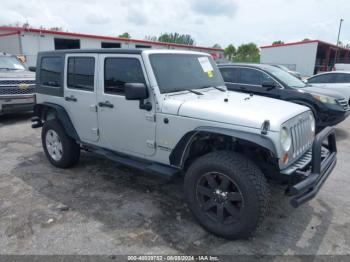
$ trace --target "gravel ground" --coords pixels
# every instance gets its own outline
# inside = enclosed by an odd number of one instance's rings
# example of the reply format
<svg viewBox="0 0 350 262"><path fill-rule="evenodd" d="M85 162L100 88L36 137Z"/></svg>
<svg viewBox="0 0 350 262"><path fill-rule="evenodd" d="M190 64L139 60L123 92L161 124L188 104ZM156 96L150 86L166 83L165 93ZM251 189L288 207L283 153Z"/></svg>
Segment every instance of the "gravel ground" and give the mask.
<svg viewBox="0 0 350 262"><path fill-rule="evenodd" d="M338 144L338 165L316 198L297 209L290 208L287 198L281 194L281 189L273 189L271 210L260 231L252 238L248 240L229 241L218 238L204 231L196 222L184 203L183 198L182 182L180 178L170 182L122 167L110 161L88 153L82 153L81 160L77 166L68 170L57 169L50 165L41 149L40 130L30 128L29 115L0 116L0 254L34 254L38 255L65 254L103 255L116 254L241 254L257 255L306 254L350 255L350 202L349 189L350 151L349 146L350 118L336 128Z"/></svg>

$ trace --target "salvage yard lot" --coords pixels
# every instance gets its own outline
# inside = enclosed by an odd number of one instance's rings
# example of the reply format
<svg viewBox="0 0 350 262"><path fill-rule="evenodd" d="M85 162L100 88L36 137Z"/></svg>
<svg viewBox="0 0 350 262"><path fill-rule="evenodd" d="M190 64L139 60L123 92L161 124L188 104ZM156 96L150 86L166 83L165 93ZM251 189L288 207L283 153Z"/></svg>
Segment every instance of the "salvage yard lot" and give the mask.
<svg viewBox="0 0 350 262"><path fill-rule="evenodd" d="M338 146L338 165L316 198L297 209L290 208L287 198L282 195L280 190L275 189L272 195L273 199L269 216L254 237L248 240L229 241L218 238L204 231L196 222L184 203L182 196L182 179L178 178L171 182L122 167L110 161L83 151L79 164L72 169L60 170L50 165L41 148L40 129L30 129L29 115L0 116L0 254L171 254L262 254L350 254L350 197L349 193L350 181L349 171L350 167L350 118L336 127Z"/></svg>

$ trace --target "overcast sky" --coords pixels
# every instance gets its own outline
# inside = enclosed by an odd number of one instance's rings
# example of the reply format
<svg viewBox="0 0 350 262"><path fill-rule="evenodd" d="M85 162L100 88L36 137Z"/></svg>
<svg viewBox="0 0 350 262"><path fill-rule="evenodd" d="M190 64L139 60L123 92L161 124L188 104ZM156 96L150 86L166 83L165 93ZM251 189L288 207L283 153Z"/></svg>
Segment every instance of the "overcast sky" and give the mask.
<svg viewBox="0 0 350 262"><path fill-rule="evenodd" d="M61 27L68 31L75 32L116 36L124 32L129 32L133 38L142 39L147 35L158 35L163 32L177 32L192 35L198 45L209 46L218 43L224 47L231 43L238 45L243 43L256 42L259 46L269 44L274 40L291 41L298 41L306 38L324 40L332 43L336 42L340 17L345 19L341 36L341 42L350 43L350 0L222 0L69 0L52 1L48 0L13 0L9 1L1 0L0 17L0 24L8 24L18 22L28 22L35 27L42 25L46 27Z"/></svg>

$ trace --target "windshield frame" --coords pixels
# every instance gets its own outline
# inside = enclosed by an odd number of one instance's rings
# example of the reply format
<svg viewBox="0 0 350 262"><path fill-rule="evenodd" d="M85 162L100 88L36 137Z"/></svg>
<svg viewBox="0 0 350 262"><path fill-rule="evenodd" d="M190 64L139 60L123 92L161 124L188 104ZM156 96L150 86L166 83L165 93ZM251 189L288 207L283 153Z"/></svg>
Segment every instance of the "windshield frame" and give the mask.
<svg viewBox="0 0 350 262"><path fill-rule="evenodd" d="M24 64L20 62L18 58L14 56L2 55L0 56L0 60L4 59L10 60L4 63L8 63L12 62L12 67L3 67L0 61L0 70L19 70L23 71L27 69L26 68ZM15 66L16 64L17 66L17 67Z"/></svg>
<svg viewBox="0 0 350 262"><path fill-rule="evenodd" d="M148 54L148 58L150 66L154 76L160 94L165 95L177 93L185 93L192 92L191 90L202 92L202 89L205 89L213 87L222 87L226 88L224 81L218 68L215 62L211 56L207 54L201 53L177 53L165 52L163 53L152 53ZM164 79L160 79L162 72L157 70L156 65L154 59L158 56L164 56L161 58L165 59L168 56L180 57L182 56L189 57L193 56L195 60L202 57L207 57L210 63L213 70L214 76L213 81L205 81L205 78L199 77L197 83L195 80L193 84L198 84L198 86L190 86L190 84L187 86L186 82L180 82L178 88L172 87L163 87L162 84L164 84ZM196 67L194 72L198 73L198 77L202 71L198 71ZM182 72L177 71L177 76ZM194 69L191 64L190 69ZM209 72L205 72L203 68L202 68L205 74ZM201 80L206 83L201 83L200 79ZM201 65L199 61L198 60L198 65Z"/></svg>

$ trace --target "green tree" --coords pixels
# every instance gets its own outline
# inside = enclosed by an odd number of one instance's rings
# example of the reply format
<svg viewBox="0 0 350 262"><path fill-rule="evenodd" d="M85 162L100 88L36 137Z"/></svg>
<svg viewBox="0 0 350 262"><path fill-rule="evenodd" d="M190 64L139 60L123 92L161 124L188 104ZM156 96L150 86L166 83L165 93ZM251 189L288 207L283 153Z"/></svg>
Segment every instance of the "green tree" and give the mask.
<svg viewBox="0 0 350 262"><path fill-rule="evenodd" d="M236 52L235 59L235 61L242 62L246 62L259 63L260 61L260 51L256 44L254 43L249 43L247 44L243 44L239 46Z"/></svg>
<svg viewBox="0 0 350 262"><path fill-rule="evenodd" d="M234 58L236 54L236 49L234 45L231 44L225 48L224 51L224 55L227 60L234 61Z"/></svg>
<svg viewBox="0 0 350 262"><path fill-rule="evenodd" d="M308 38L305 38L301 41L305 42L303 41L310 41L310 39Z"/></svg>
<svg viewBox="0 0 350 262"><path fill-rule="evenodd" d="M126 38L130 39L131 37L131 36L128 32L124 32L124 33L119 35L118 37L122 38Z"/></svg>
<svg viewBox="0 0 350 262"><path fill-rule="evenodd" d="M272 45L284 44L284 42L280 40L276 40L278 41L273 41Z"/></svg>
<svg viewBox="0 0 350 262"><path fill-rule="evenodd" d="M213 48L222 48L221 45L220 45L217 43L213 45Z"/></svg>
<svg viewBox="0 0 350 262"><path fill-rule="evenodd" d="M146 35L144 39L148 41L158 41L158 37L156 36L152 36L148 35L147 37Z"/></svg>
<svg viewBox="0 0 350 262"><path fill-rule="evenodd" d="M194 40L191 36L187 34L171 33L163 33L158 37L158 41L160 42L164 42L180 44L189 45L195 45L195 41Z"/></svg>

